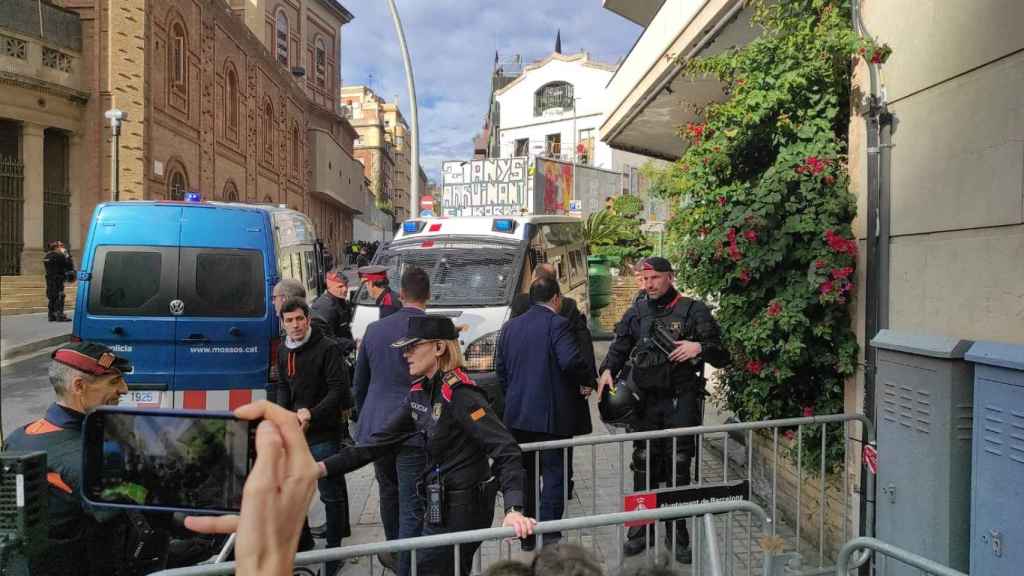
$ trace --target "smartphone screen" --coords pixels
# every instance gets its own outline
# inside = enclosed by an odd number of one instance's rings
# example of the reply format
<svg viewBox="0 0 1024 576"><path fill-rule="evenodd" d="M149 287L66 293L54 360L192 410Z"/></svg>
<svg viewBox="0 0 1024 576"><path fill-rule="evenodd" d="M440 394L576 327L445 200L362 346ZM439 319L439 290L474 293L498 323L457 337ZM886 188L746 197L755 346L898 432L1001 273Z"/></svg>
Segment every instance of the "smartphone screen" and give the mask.
<svg viewBox="0 0 1024 576"><path fill-rule="evenodd" d="M83 473L86 499L94 503L152 509L211 512L239 512L244 484L255 458L254 442L255 422L236 419L232 414L194 411L159 411L104 407L88 415L85 422L86 447Z"/></svg>

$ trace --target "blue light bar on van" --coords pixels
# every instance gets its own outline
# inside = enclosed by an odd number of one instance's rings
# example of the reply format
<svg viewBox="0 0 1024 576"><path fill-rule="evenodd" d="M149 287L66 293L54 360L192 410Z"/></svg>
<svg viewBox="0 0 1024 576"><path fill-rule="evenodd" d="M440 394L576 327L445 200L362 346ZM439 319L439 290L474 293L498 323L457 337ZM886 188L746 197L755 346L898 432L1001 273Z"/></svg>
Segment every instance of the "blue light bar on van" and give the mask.
<svg viewBox="0 0 1024 576"><path fill-rule="evenodd" d="M412 220L408 220L403 223L403 232L406 234L413 234L417 233L421 231L425 225L425 222L421 221Z"/></svg>
<svg viewBox="0 0 1024 576"><path fill-rule="evenodd" d="M202 201L200 192L186 192L184 195L184 201L194 203L198 203Z"/></svg>
<svg viewBox="0 0 1024 576"><path fill-rule="evenodd" d="M505 233L514 233L516 226L516 221L512 219L494 219L491 231Z"/></svg>

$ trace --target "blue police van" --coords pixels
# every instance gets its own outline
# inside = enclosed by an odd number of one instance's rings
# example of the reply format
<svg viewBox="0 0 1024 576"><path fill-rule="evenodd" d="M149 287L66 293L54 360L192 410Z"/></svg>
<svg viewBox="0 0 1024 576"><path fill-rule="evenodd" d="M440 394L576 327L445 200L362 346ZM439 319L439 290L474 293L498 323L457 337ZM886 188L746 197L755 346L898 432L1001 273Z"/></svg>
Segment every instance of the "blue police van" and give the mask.
<svg viewBox="0 0 1024 576"><path fill-rule="evenodd" d="M306 288L310 300L323 291L322 251L310 219L297 211L270 206L209 202L134 201L103 203L96 207L83 251L73 327L73 339L101 342L130 359L134 370L126 376L129 392L121 401L130 406L220 410L227 410L264 397L279 342L279 326L272 302L272 288L280 278L297 278Z"/></svg>

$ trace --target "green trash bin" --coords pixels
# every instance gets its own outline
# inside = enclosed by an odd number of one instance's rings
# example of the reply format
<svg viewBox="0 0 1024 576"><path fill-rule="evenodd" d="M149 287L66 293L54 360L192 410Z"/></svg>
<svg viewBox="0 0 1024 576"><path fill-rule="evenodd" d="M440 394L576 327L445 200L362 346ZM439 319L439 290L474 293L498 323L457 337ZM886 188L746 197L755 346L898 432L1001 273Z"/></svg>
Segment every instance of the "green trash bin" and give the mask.
<svg viewBox="0 0 1024 576"><path fill-rule="evenodd" d="M609 259L604 256L588 256L588 275L591 317L589 322L593 337L605 337L609 336L599 325L597 320L600 316L602 309L607 307L611 304L613 296L611 273L609 267Z"/></svg>

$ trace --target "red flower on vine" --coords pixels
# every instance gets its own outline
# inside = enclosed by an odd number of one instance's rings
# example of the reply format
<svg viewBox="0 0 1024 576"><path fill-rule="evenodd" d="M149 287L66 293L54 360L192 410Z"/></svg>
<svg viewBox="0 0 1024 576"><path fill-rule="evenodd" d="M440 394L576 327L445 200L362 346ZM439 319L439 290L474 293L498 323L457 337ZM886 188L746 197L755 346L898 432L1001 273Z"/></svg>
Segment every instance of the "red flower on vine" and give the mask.
<svg viewBox="0 0 1024 576"><path fill-rule="evenodd" d="M746 365L746 370L750 373L759 376L764 367L764 365L761 361L757 360L749 360Z"/></svg>
<svg viewBox="0 0 1024 576"><path fill-rule="evenodd" d="M802 164L795 167L794 170L799 174L805 174L817 175L824 171L831 163L831 161L827 159L821 159L814 155L805 158Z"/></svg>
<svg viewBox="0 0 1024 576"><path fill-rule="evenodd" d="M815 260L815 265L816 269L821 269L828 265L827 264L824 260L820 259Z"/></svg>
<svg viewBox="0 0 1024 576"><path fill-rule="evenodd" d="M820 284L819 289L821 294L830 294L833 290L834 286L832 281L828 280Z"/></svg>
<svg viewBox="0 0 1024 576"><path fill-rule="evenodd" d="M753 243L757 241L758 237L756 231L751 229L744 232L744 236L749 242Z"/></svg>
<svg viewBox="0 0 1024 576"><path fill-rule="evenodd" d="M770 317L776 317L781 313L782 309L782 305L777 301L773 301L769 306L767 310L767 315Z"/></svg>
<svg viewBox="0 0 1024 576"><path fill-rule="evenodd" d="M840 253L846 253L852 256L856 255L857 251L857 245L855 240L845 238L841 235L835 234L833 230L830 229L825 231L825 238L830 248L834 251Z"/></svg>
<svg viewBox="0 0 1024 576"><path fill-rule="evenodd" d="M794 431L792 430L788 430L783 433L786 439L791 441L795 439L796 435Z"/></svg>
<svg viewBox="0 0 1024 576"><path fill-rule="evenodd" d="M751 278L749 270L745 269L740 270L739 277L740 281L745 285L749 282Z"/></svg>
<svg viewBox="0 0 1024 576"><path fill-rule="evenodd" d="M814 415L814 411L813 406L804 406L803 409L803 416L806 417L810 417Z"/></svg>
<svg viewBox="0 0 1024 576"><path fill-rule="evenodd" d="M702 138L705 134L706 125L702 123L687 123L686 128L686 132L690 138L694 140L695 143L699 144Z"/></svg>
<svg viewBox="0 0 1024 576"><path fill-rule="evenodd" d="M850 276L854 270L852 267L837 268L832 269L831 274L834 279L844 279Z"/></svg>
<svg viewBox="0 0 1024 576"><path fill-rule="evenodd" d="M720 195L717 199L718 203L721 207L726 205L727 201L726 197Z"/></svg>

